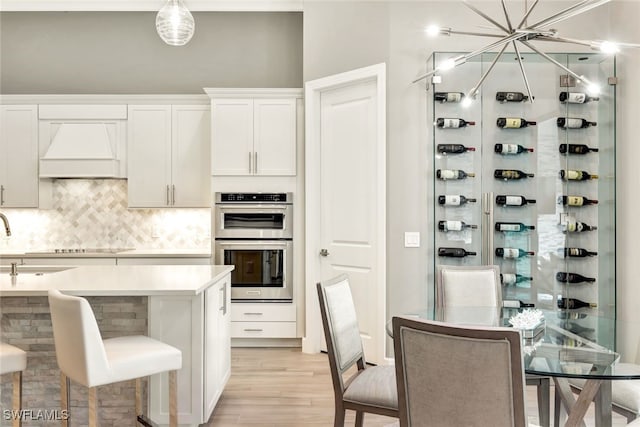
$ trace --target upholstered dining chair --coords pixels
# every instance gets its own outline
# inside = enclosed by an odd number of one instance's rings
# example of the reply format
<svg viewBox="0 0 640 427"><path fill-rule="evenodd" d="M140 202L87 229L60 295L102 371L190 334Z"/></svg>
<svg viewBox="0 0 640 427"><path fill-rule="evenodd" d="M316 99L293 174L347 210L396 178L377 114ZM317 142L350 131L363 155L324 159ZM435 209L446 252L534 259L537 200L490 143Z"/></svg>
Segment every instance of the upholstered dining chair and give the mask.
<svg viewBox="0 0 640 427"><path fill-rule="evenodd" d="M362 426L365 412L378 414L398 418L397 388L395 378L395 370L393 366L367 366L364 353L354 304L347 275L341 275L335 278L317 283L317 287L322 321L326 342L335 399L335 408L334 427L344 427L346 409L356 411L355 426ZM357 369L348 379L344 379L345 373L355 365Z"/></svg>
<svg viewBox="0 0 640 427"><path fill-rule="evenodd" d="M462 327L440 322L395 316L392 320L397 381L400 427L500 426L527 427L525 408L524 379L520 331L505 327L475 326Z"/></svg>
<svg viewBox="0 0 640 427"><path fill-rule="evenodd" d="M169 427L177 427L177 371L182 367L182 352L176 348L146 336L126 336L102 340L94 314L86 298L65 295L56 290L50 290L48 294L57 363L61 372L61 409L68 411L69 399L69 379L89 388L89 427L98 427L97 406L97 387L122 381L136 379L136 397L135 408L138 419L145 418L142 413L140 378L167 371L169 372Z"/></svg>
<svg viewBox="0 0 640 427"><path fill-rule="evenodd" d="M496 307L495 318L502 305L502 286L500 280L500 271L498 266L494 265L472 266L449 266L441 265L437 267L435 293L436 307L444 310L448 307L463 307L467 306ZM536 385L537 394L539 422L543 427L548 427L550 423L550 378L533 375L526 375L526 385ZM493 316L489 316L490 312L484 312L485 317L481 319L472 319L474 324L492 325ZM460 311L455 311L458 316Z"/></svg>

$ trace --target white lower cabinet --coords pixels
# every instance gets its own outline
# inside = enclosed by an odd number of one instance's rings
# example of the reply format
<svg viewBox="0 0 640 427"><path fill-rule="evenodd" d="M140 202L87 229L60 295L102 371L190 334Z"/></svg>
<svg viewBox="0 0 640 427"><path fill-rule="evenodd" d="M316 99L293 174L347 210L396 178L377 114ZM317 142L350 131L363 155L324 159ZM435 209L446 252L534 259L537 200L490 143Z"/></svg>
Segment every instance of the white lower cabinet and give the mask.
<svg viewBox="0 0 640 427"><path fill-rule="evenodd" d="M182 351L182 368L178 373L178 421L181 426L196 426L208 421L230 376L230 300L230 275L227 275L197 296L150 296L148 300L149 336L174 346ZM168 375L164 373L151 376L149 390L149 417L159 425L168 425Z"/></svg>
<svg viewBox="0 0 640 427"><path fill-rule="evenodd" d="M232 303L231 328L231 336L234 338L296 338L296 306L291 303Z"/></svg>

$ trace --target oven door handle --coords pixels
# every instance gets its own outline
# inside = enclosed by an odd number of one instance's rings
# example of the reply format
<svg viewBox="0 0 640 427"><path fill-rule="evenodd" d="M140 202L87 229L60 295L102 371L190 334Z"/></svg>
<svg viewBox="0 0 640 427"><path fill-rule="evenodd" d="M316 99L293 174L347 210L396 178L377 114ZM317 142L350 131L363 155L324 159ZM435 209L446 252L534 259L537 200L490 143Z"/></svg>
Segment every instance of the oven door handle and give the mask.
<svg viewBox="0 0 640 427"><path fill-rule="evenodd" d="M260 240L247 240L249 241L237 242L224 242L218 241L217 243L220 247L247 246L254 246L258 249L265 247L277 247L286 248L289 241L281 243L275 242L267 242Z"/></svg>
<svg viewBox="0 0 640 427"><path fill-rule="evenodd" d="M286 210L291 206L275 205L247 205L238 204L234 205L218 205L219 211L225 212L231 210L236 211L240 211L244 209L251 210L263 210L267 209L272 210L282 210L282 211Z"/></svg>

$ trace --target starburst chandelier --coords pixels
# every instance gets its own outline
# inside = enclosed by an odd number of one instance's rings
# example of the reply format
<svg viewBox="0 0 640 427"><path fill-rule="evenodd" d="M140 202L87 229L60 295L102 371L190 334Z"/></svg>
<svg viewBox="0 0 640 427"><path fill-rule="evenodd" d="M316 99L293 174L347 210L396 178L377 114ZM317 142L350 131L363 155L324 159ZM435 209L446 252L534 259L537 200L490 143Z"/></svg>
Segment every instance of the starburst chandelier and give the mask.
<svg viewBox="0 0 640 427"><path fill-rule="evenodd" d="M595 94L599 93L599 86L585 77L577 74L539 49L531 42L539 41L567 43L586 46L604 53L613 54L619 51L620 47L640 47L640 44L624 43L616 43L598 40L584 40L560 37L557 30L549 28L553 25L581 14L609 2L611 0L583 0L531 25L527 24L527 20L540 0L535 0L529 8L525 0L525 13L517 22L513 20L506 7L505 0L500 0L505 20L504 25L469 3L467 0L463 0L463 4L490 23L497 32L491 33L460 31L435 26L431 26L426 29L427 34L431 36L459 34L499 39L475 51L450 58L442 62L433 70L415 79L413 83L463 64L472 58L489 51L498 51L495 58L481 77L477 84L466 94L464 101L468 104L474 100L482 84L507 48L511 45L517 57L524 84L528 93L528 100L533 103L534 99L521 56L519 44L526 47L560 68L586 86L586 91Z"/></svg>

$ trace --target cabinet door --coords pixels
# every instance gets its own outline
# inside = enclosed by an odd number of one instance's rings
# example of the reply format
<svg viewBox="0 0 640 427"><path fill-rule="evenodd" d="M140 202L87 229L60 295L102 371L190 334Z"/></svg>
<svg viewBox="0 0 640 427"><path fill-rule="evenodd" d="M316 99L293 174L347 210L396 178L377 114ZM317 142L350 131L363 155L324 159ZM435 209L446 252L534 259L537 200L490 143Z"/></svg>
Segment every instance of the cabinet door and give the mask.
<svg viewBox="0 0 640 427"><path fill-rule="evenodd" d="M221 282L219 293L218 328L219 349L218 358L218 382L221 393L230 377L231 369L231 356L230 352L231 342L231 304L230 275L227 275Z"/></svg>
<svg viewBox="0 0 640 427"><path fill-rule="evenodd" d="M296 99L255 99L254 104L254 172L259 175L296 175L296 123L297 119L296 108Z"/></svg>
<svg viewBox="0 0 640 427"><path fill-rule="evenodd" d="M204 337L204 350L205 354L204 361L204 415L203 419L208 420L216 404L221 391L218 380L219 374L219 369L218 352L220 352L219 343L219 327L218 323L219 319L219 297L221 286L221 282L208 288L205 292L205 314Z"/></svg>
<svg viewBox="0 0 640 427"><path fill-rule="evenodd" d="M210 107L197 105L172 106L172 206L179 207L210 207L210 177L209 173L210 145Z"/></svg>
<svg viewBox="0 0 640 427"><path fill-rule="evenodd" d="M8 105L2 106L0 124L0 207L38 207L38 133L37 105Z"/></svg>
<svg viewBox="0 0 640 427"><path fill-rule="evenodd" d="M253 99L212 99L212 114L211 139L212 143L211 158L212 175L252 175L254 168L253 139Z"/></svg>
<svg viewBox="0 0 640 427"><path fill-rule="evenodd" d="M130 105L128 111L128 195L129 207L169 207L170 197L171 173L171 105Z"/></svg>

